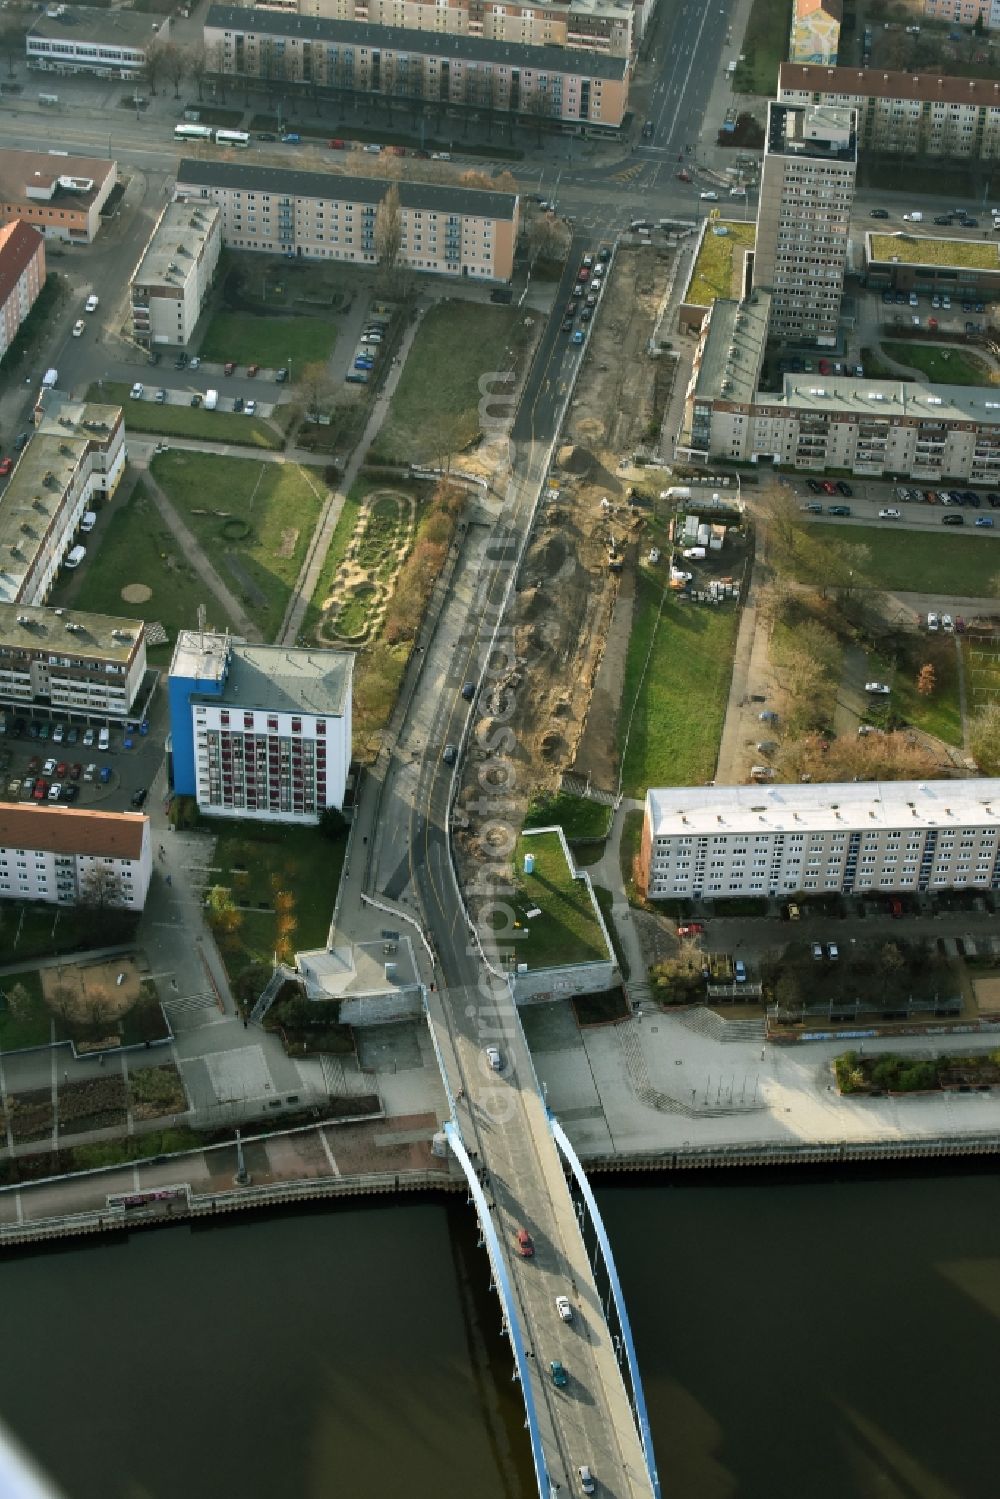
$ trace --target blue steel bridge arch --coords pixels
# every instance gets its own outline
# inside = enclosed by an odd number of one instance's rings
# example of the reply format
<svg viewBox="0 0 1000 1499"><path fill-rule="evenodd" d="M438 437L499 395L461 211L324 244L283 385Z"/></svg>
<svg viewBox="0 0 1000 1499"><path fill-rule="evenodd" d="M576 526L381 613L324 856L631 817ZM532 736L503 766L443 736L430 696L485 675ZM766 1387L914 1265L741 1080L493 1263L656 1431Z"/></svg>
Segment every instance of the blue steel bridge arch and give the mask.
<svg viewBox="0 0 1000 1499"><path fill-rule="evenodd" d="M633 1337L624 1298L607 1233L592 1190L573 1147L555 1116L549 1113L549 1124L557 1146L569 1166L590 1216L607 1275L617 1316L626 1359L636 1422L654 1497L661 1499L661 1491L644 1394Z"/></svg>
<svg viewBox="0 0 1000 1499"><path fill-rule="evenodd" d="M484 1191L465 1146L459 1129L452 1120L447 1120L444 1129L450 1148L462 1167L475 1204L490 1260L493 1277L503 1309L525 1406L526 1420L540 1499L552 1499L553 1491L547 1469L522 1332L501 1246L491 1216Z"/></svg>

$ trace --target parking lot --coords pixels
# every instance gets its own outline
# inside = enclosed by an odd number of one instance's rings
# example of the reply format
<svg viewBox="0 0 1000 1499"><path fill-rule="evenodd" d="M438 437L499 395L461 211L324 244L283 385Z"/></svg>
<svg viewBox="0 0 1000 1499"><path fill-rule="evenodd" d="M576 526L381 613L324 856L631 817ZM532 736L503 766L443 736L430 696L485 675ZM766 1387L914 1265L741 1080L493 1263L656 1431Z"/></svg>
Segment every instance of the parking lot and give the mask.
<svg viewBox="0 0 1000 1499"><path fill-rule="evenodd" d="M49 720L14 719L8 711L0 741L0 799L7 802L65 805L108 811L136 810L145 804L146 793L163 759L164 727L148 721L105 728L69 724L56 718Z"/></svg>

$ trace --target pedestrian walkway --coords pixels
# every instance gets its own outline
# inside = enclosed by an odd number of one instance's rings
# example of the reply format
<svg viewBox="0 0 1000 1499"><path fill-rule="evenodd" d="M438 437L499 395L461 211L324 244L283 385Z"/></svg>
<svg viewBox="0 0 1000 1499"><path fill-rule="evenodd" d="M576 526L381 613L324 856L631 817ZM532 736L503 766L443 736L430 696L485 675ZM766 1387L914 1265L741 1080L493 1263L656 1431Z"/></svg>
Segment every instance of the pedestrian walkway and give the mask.
<svg viewBox="0 0 1000 1499"><path fill-rule="evenodd" d="M746 744L752 743L757 730L761 728L755 696L766 698L771 685L770 632L761 619L759 611L760 596L767 573L767 527L758 508L750 582L740 618L729 696L715 775L716 783L723 785L737 784L745 779L749 769Z"/></svg>

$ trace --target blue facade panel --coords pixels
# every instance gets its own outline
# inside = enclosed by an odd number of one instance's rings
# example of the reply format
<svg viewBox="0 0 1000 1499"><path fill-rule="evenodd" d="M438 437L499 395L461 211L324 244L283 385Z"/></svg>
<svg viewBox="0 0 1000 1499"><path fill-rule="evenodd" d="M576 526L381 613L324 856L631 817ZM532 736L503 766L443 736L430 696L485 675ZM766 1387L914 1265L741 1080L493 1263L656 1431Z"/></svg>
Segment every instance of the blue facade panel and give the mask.
<svg viewBox="0 0 1000 1499"><path fill-rule="evenodd" d="M215 682L171 675L168 681L168 692L173 758L173 788L176 794L195 797L197 790L193 720L191 698L196 695L200 697L221 696L224 689L224 681Z"/></svg>

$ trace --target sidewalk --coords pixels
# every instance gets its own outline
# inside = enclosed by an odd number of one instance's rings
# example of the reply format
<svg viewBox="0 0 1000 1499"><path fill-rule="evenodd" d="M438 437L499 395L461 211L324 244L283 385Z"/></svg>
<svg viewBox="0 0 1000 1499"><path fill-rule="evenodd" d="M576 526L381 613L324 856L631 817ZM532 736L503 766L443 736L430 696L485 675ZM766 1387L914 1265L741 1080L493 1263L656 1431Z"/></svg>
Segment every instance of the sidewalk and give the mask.
<svg viewBox="0 0 1000 1499"><path fill-rule="evenodd" d="M751 579L740 619L728 702L714 779L721 785L738 784L746 778L754 751L746 748L760 737L772 737L766 724L761 724L758 713L766 704L750 701L755 694L765 699L771 687L770 633L759 618L758 604L761 590L768 570L766 561L767 535L766 524L758 508Z"/></svg>

